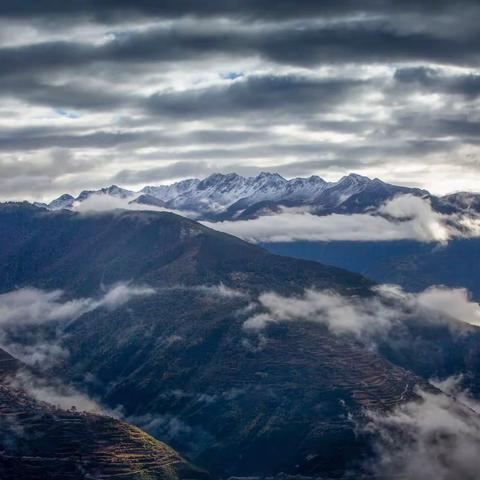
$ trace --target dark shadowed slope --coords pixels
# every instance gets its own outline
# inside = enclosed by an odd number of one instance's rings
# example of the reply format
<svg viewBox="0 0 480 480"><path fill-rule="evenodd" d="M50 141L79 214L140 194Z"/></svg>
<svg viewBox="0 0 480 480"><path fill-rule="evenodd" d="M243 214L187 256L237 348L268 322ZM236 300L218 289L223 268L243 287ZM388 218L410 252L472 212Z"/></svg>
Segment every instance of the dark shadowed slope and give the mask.
<svg viewBox="0 0 480 480"><path fill-rule="evenodd" d="M27 285L45 288L63 288L72 293L97 293L101 284L107 285L121 281L145 282L153 286L170 286L178 282L185 284L213 284L222 281L231 286L265 287L278 288L287 291L301 280L301 286L307 284L366 293L370 283L361 276L341 269L319 265L313 262L294 260L272 255L266 251L232 236L218 232L176 214L145 211L118 211L94 214L80 214L67 211L51 212L26 204L0 204L0 292Z"/></svg>
<svg viewBox="0 0 480 480"><path fill-rule="evenodd" d="M265 248L273 253L311 260L348 269L361 274L377 282L397 284L409 291L420 291L432 285L442 285L467 288L476 300L480 300L480 239L476 238L451 239L448 244L428 243L409 241L381 242L297 242L264 244Z"/></svg>
<svg viewBox="0 0 480 480"><path fill-rule="evenodd" d="M10 386L9 378L22 368L21 364L4 351L0 350L0 478L4 480L42 480L59 479L63 480L120 478L131 480L151 480L192 478L207 479L208 475L192 466L184 460L172 449L151 437L141 430L126 423L106 416L62 410L46 403L34 400L24 391Z"/></svg>

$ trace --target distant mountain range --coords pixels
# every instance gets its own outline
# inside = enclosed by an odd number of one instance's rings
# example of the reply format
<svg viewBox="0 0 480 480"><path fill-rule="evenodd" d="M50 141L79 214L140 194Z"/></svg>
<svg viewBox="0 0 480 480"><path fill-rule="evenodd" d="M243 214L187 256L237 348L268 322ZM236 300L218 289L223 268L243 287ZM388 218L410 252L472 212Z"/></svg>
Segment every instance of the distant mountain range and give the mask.
<svg viewBox="0 0 480 480"><path fill-rule="evenodd" d="M276 210L282 207L308 207L311 212L318 215L324 215L332 213L362 213L376 208L388 200L398 195L409 194L430 199L433 208L442 213L451 213L462 211L480 212L480 194L462 192L441 197L434 196L425 190L394 185L386 183L377 178L373 179L355 174L348 175L335 182L328 182L317 176L287 180L277 173L262 172L255 177L245 177L235 174L213 174L203 180L195 179L184 180L170 185L147 186L136 192L121 188L115 185L97 190L84 190L77 197L67 194L62 195L48 204L38 204L53 210L69 208L90 198L94 195L105 195L124 200L134 204L147 205L194 214L196 219L214 221L251 219Z"/></svg>

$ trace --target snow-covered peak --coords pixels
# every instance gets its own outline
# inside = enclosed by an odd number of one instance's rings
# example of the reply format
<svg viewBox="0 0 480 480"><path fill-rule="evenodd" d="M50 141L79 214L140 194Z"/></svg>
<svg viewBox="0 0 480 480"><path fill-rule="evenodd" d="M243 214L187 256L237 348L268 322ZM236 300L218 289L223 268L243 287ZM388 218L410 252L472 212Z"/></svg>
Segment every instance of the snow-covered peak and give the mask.
<svg viewBox="0 0 480 480"><path fill-rule="evenodd" d="M123 198L121 199L127 198L133 195L136 192L119 187L116 185L111 185L111 186L104 188L101 189L98 193L110 195L117 198Z"/></svg>
<svg viewBox="0 0 480 480"><path fill-rule="evenodd" d="M235 190L239 188L244 188L246 182L245 178L235 173L227 174L226 175L217 173L209 176L203 180L198 184L198 190L206 190L227 191L231 191Z"/></svg>
<svg viewBox="0 0 480 480"><path fill-rule="evenodd" d="M255 181L258 182L281 183L283 183L287 182L287 180L277 173L273 173L263 171L255 177Z"/></svg>
<svg viewBox="0 0 480 480"><path fill-rule="evenodd" d="M350 174L342 177L337 183L337 185L364 185L369 183L373 181L368 177L353 173L350 173Z"/></svg>
<svg viewBox="0 0 480 480"><path fill-rule="evenodd" d="M75 200L73 196L69 194L63 194L49 203L47 208L54 210L63 209L67 209L71 207L74 201Z"/></svg>
<svg viewBox="0 0 480 480"><path fill-rule="evenodd" d="M139 193L145 193L153 196L166 202L170 201L180 195L187 193L192 190L196 188L200 182L200 179L189 179L181 181L169 185L151 186L145 186Z"/></svg>
<svg viewBox="0 0 480 480"><path fill-rule="evenodd" d="M110 185L112 186L102 188L98 190L84 190L76 197L75 202L82 202L93 195L108 195L116 198L125 199L134 195L135 192L119 187L115 185Z"/></svg>

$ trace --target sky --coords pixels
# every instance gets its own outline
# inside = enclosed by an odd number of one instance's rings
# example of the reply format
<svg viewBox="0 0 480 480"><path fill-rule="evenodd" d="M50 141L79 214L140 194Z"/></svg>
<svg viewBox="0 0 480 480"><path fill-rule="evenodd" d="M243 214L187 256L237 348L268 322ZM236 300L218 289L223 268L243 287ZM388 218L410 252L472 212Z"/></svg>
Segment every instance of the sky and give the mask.
<svg viewBox="0 0 480 480"><path fill-rule="evenodd" d="M31 1L1 0L0 13L0 199L48 200L62 193L116 184L132 189L194 177L201 178L215 172L255 175L264 170L275 171L288 178L317 174L330 181L352 172L394 183L425 188L436 194L462 190L478 191L480 167L480 3L475 0L444 1L332 0L195 0L135 1L117 0L70 2L55 0Z"/></svg>

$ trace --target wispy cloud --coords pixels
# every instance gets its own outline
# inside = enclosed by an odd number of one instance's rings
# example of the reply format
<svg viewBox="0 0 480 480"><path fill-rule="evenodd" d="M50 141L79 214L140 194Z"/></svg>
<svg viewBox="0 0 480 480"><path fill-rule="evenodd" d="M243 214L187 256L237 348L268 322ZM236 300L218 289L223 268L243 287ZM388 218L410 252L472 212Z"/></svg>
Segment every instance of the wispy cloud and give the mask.
<svg viewBox="0 0 480 480"><path fill-rule="evenodd" d="M177 211L173 209L169 209L147 204L140 204L133 202L138 195L133 195L129 198L118 198L105 194L91 194L88 198L81 202L75 202L73 206L73 210L83 214L92 214L118 210L150 211L174 213L191 218L195 218L198 214L187 211Z"/></svg>
<svg viewBox="0 0 480 480"><path fill-rule="evenodd" d="M117 413L105 407L101 406L100 403L71 386L58 381L53 377L44 378L32 375L29 371L24 370L16 373L12 378L7 380L8 384L13 388L26 392L32 397L38 401L45 402L66 410L74 408L80 411L85 411L93 413L113 415L116 417Z"/></svg>
<svg viewBox="0 0 480 480"><path fill-rule="evenodd" d="M443 480L476 479L480 468L480 458L478 454L480 447L480 417L477 413L479 405L471 398L469 403L476 403L477 407L476 411L447 395L430 393L419 391L419 399L400 406L390 413L369 412L370 420L367 430L374 434L377 457L373 470L380 478L401 478L410 479L419 478Z"/></svg>
<svg viewBox="0 0 480 480"><path fill-rule="evenodd" d="M47 291L34 288L24 288L0 295L0 346L27 365L34 366L46 372L70 355L63 345L64 327L85 314L101 308L112 310L119 308L135 298L154 294L155 290L147 286L135 285L128 283L119 283L108 288L103 294L96 298L86 298L68 299L62 290ZM67 409L74 407L79 410L114 415L118 413L102 407L99 403L70 385L65 384L49 374L45 377L33 375L25 370L21 370L9 379L10 386L26 392L34 398ZM43 330L36 327L54 325L54 330Z"/></svg>
<svg viewBox="0 0 480 480"><path fill-rule="evenodd" d="M47 370L69 355L62 344L64 329L68 324L85 314L100 308L113 309L119 308L134 298L154 294L155 290L147 286L134 285L127 283L120 283L110 287L100 296L96 298L81 298L71 299L65 298L65 294L62 290L47 291L34 288L24 288L0 295L0 346L25 363ZM36 329L42 325L54 327L52 329Z"/></svg>
<svg viewBox="0 0 480 480"><path fill-rule="evenodd" d="M385 336L392 327L408 319L429 324L445 325L455 332L460 331L464 324L480 326L480 306L470 300L468 293L465 289L451 289L440 286L431 287L418 294L406 293L399 286L383 285L373 288L374 295L366 297L346 296L333 291L305 290L304 295L286 297L273 292L261 294L258 299L256 312L245 321L243 327L248 332L260 332L270 324L279 323L311 322L325 325L333 334L351 334L358 337Z"/></svg>
<svg viewBox="0 0 480 480"><path fill-rule="evenodd" d="M34 288L24 288L0 295L0 326L11 326L18 327L24 325L31 325L52 322L57 320L74 319L86 313L102 307L111 308L117 308L135 297L155 294L155 289L144 286L137 286L126 283L120 283L110 288L99 298L64 299L65 295L62 290L47 291Z"/></svg>
<svg viewBox="0 0 480 480"><path fill-rule="evenodd" d="M309 210L285 209L281 213L263 216L251 220L227 221L215 223L203 222L206 226L255 242L291 242L303 240L310 241L375 241L414 240L424 242L447 242L450 238L461 237L480 236L480 218L475 216L444 215L434 211L428 200L409 195L404 195L387 202L375 212L362 214L334 214L323 216L313 215Z"/></svg>

